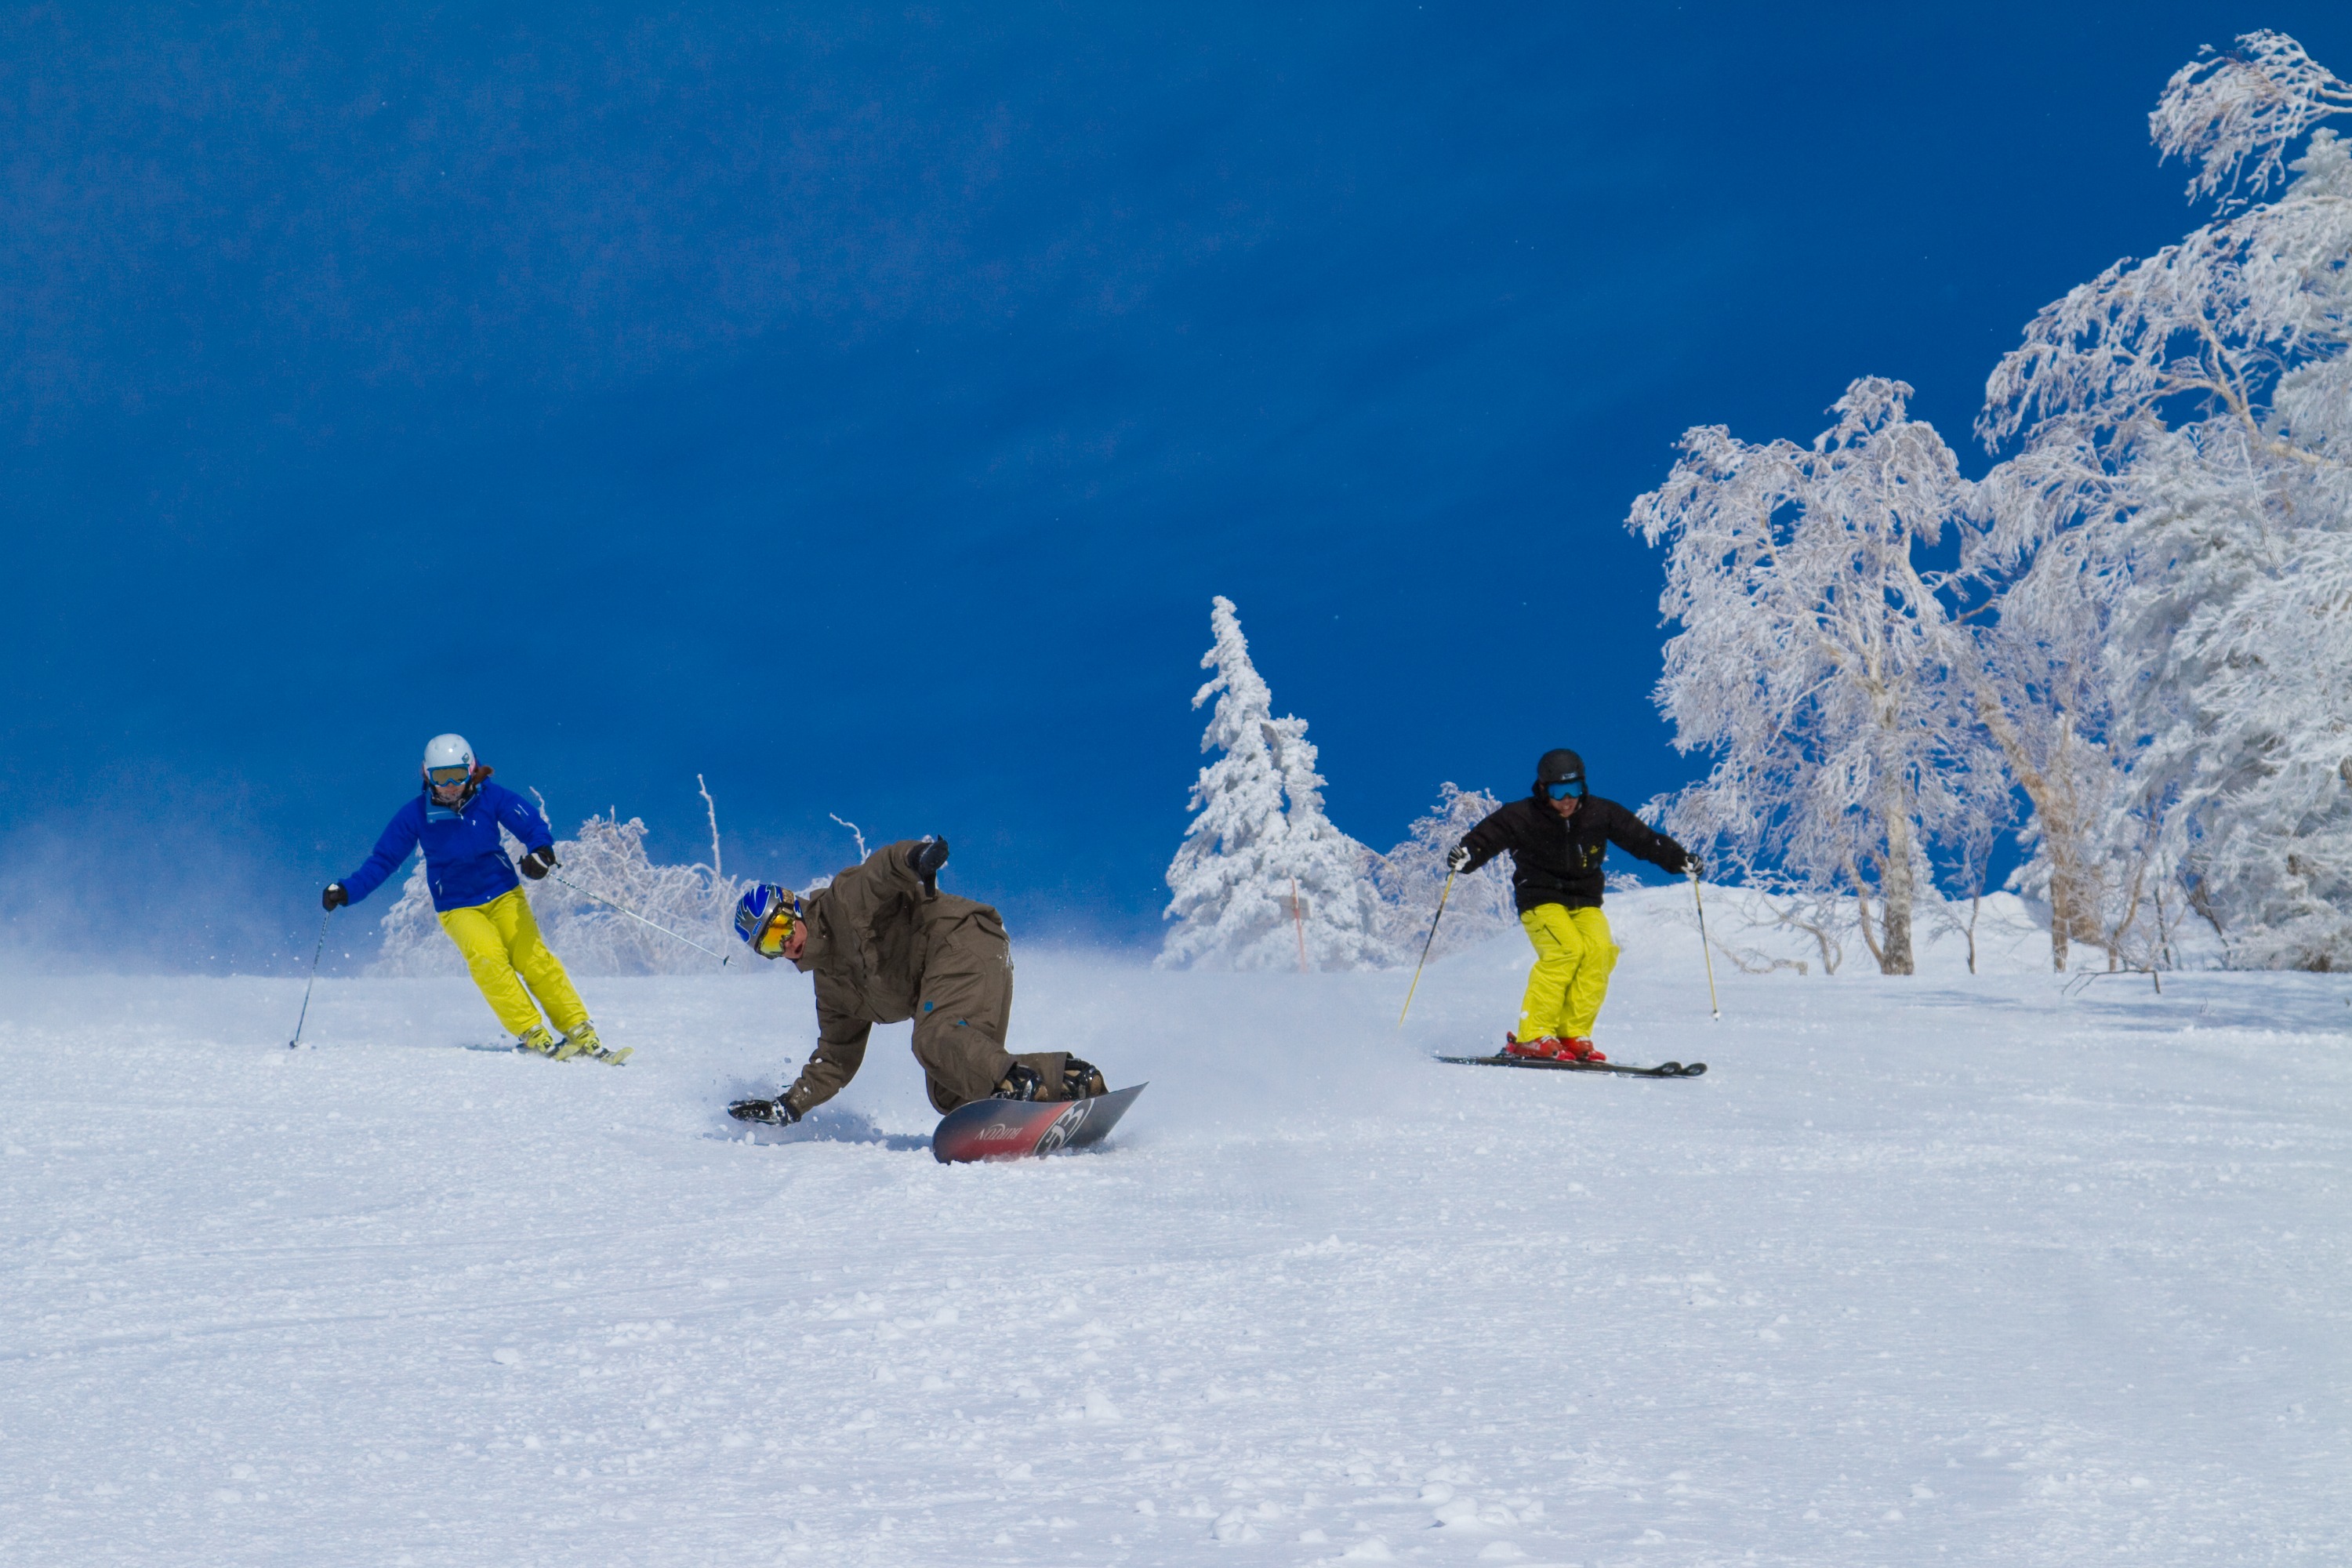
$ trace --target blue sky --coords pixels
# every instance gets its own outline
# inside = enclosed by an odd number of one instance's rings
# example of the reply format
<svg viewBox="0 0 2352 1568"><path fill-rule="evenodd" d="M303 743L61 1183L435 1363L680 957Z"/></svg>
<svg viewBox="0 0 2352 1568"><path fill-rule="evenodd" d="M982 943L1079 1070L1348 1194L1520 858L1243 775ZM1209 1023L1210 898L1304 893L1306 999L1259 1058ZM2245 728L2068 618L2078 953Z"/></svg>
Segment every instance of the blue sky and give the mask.
<svg viewBox="0 0 2352 1568"><path fill-rule="evenodd" d="M1658 562L1621 527L1687 425L1809 438L1853 375L1897 375L1959 446L1992 363L2036 308L2121 255L2147 253L2200 220L2145 133L2162 81L2200 45L2271 26L2352 73L2352 13L2328 5L1856 6L1003 5L964 7L587 7L16 9L0 16L0 297L7 548L0 605L8 745L0 773L0 914L16 942L173 966L266 968L307 952L316 887L354 867L413 784L423 739L458 728L509 783L543 791L562 829L607 805L648 820L659 858L704 853L698 772L718 796L730 868L793 879L845 858L835 812L878 836L950 835L959 889L1002 903L1019 939L1153 941L1203 719L1189 709L1213 594L1234 598L1278 707L1310 720L1341 827L1385 847L1447 779L1511 794L1549 745L1583 750L1598 790L1634 804L1696 775L1656 717Z"/></svg>

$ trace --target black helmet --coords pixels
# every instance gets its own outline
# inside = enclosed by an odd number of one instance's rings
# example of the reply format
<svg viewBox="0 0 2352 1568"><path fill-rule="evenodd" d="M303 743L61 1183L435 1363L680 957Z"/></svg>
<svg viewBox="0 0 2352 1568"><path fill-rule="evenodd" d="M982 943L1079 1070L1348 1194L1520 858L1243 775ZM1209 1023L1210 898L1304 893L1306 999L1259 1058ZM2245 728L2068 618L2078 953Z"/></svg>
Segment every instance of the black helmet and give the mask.
<svg viewBox="0 0 2352 1568"><path fill-rule="evenodd" d="M1557 749L1545 752L1538 762L1536 784L1538 794L1549 784L1559 783L1582 783L1586 775L1580 756L1571 750Z"/></svg>

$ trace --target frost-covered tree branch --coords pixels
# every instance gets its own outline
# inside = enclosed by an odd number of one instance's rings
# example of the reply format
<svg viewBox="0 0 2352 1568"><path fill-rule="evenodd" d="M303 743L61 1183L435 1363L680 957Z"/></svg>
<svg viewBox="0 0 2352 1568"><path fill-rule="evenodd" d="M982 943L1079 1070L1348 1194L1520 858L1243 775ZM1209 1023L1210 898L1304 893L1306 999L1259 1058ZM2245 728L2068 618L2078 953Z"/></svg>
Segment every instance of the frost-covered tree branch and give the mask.
<svg viewBox="0 0 2352 1568"><path fill-rule="evenodd" d="M2173 74L2149 119L2151 137L2165 160L2177 155L2196 167L2187 190L2190 199L2231 196L2243 187L2243 200L2258 197L2284 177L2283 158L2286 147L2327 117L2352 111L2352 88L2313 61L2298 42L2284 34L2265 30L2242 35L2228 54L2208 49Z"/></svg>

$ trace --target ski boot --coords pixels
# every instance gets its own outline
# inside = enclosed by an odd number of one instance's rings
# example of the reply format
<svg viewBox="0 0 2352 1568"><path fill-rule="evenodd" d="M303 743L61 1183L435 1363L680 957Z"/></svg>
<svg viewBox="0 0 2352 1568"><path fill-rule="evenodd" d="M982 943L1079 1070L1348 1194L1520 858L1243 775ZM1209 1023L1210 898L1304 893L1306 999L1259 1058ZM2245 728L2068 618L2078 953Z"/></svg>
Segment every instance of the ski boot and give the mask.
<svg viewBox="0 0 2352 1568"><path fill-rule="evenodd" d="M1579 1037L1565 1038L1549 1036L1523 1042L1507 1033L1503 1055L1527 1058L1560 1060L1606 1062L1606 1057L1597 1050L1590 1038Z"/></svg>
<svg viewBox="0 0 2352 1568"><path fill-rule="evenodd" d="M729 1107L729 1115L740 1121L779 1126L789 1126L801 1120L801 1114L793 1110L787 1100L780 1098L773 1100L751 1099L732 1102Z"/></svg>
<svg viewBox="0 0 2352 1568"><path fill-rule="evenodd" d="M587 1055L597 1060L619 1066L633 1053L633 1047L613 1050L604 1047L593 1025L583 1024L565 1037L556 1054L558 1059L566 1059L578 1055Z"/></svg>
<svg viewBox="0 0 2352 1568"><path fill-rule="evenodd" d="M552 1058L560 1057L562 1042L543 1026L535 1025L517 1037L517 1048Z"/></svg>
<svg viewBox="0 0 2352 1568"><path fill-rule="evenodd" d="M1065 1100L1076 1100L1098 1097L1108 1092L1106 1080L1100 1071L1091 1064L1073 1056L1066 1058L1063 1075L1063 1090Z"/></svg>
<svg viewBox="0 0 2352 1568"><path fill-rule="evenodd" d="M1039 1100L1044 1079L1034 1069L1016 1062L992 1093L992 1098L1027 1101Z"/></svg>

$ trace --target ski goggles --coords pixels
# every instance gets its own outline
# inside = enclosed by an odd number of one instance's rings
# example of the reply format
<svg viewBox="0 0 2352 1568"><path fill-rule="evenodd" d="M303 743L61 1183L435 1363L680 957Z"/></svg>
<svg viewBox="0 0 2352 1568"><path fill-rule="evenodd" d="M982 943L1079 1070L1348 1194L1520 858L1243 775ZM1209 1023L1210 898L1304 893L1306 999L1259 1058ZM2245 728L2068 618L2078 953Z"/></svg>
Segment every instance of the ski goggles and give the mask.
<svg viewBox="0 0 2352 1568"><path fill-rule="evenodd" d="M782 956L791 939L797 923L792 908L788 905L777 907L752 936L751 946L763 957L773 958Z"/></svg>
<svg viewBox="0 0 2352 1568"><path fill-rule="evenodd" d="M1549 798L1555 801L1571 798L1581 799L1586 795L1586 785L1582 780L1572 780L1548 784L1544 789Z"/></svg>
<svg viewBox="0 0 2352 1568"><path fill-rule="evenodd" d="M782 956L803 911L798 895L775 885L761 884L747 891L736 906L735 925L739 937L761 956L772 959Z"/></svg>
<svg viewBox="0 0 2352 1568"><path fill-rule="evenodd" d="M425 770L426 781L436 789L447 789L462 785L469 781L472 775L471 765L460 763L444 766L430 767Z"/></svg>

